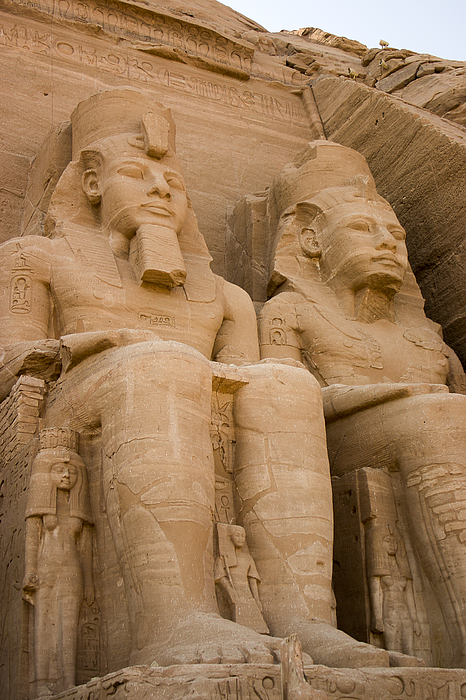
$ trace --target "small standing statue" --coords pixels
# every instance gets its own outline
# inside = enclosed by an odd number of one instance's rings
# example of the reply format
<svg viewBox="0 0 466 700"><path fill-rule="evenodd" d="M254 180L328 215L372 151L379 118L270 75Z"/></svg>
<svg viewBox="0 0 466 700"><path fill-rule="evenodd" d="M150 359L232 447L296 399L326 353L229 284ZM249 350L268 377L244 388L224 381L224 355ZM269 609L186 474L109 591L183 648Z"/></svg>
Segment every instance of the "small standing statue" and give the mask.
<svg viewBox="0 0 466 700"><path fill-rule="evenodd" d="M75 685L77 637L79 612L83 597L90 606L94 601L94 590L92 572L92 521L86 468L78 453L78 434L72 430L51 428L40 432L40 450L33 463L26 515L26 532L25 575L23 585L23 598L34 606L34 646L36 697L50 696Z"/></svg>
<svg viewBox="0 0 466 700"><path fill-rule="evenodd" d="M262 605L259 598L258 585L260 578L253 559L249 552L245 550L246 536L244 528L240 526L218 523L219 555L216 560L214 576L215 582L224 593L231 608L233 621L262 634L269 634L269 630L262 616Z"/></svg>
<svg viewBox="0 0 466 700"><path fill-rule="evenodd" d="M372 629L374 633L383 634L386 649L414 656L414 634L419 636L421 632L416 610L411 572L402 540L391 525L383 526L378 525L368 530L366 537L366 550L367 566L372 613Z"/></svg>

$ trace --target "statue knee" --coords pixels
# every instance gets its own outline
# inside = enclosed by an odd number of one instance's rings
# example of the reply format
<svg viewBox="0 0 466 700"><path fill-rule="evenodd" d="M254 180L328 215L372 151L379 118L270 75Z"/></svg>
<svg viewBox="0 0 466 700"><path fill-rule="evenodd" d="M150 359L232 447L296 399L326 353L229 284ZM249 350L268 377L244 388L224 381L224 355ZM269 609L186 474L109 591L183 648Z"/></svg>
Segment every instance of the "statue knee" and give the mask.
<svg viewBox="0 0 466 700"><path fill-rule="evenodd" d="M277 430L295 432L299 429L306 432L309 428L315 433L324 432L323 410L320 387L316 379L305 369L301 366L269 361L241 368L249 384L240 389L236 395L235 410L238 425L251 428L256 423L266 432Z"/></svg>

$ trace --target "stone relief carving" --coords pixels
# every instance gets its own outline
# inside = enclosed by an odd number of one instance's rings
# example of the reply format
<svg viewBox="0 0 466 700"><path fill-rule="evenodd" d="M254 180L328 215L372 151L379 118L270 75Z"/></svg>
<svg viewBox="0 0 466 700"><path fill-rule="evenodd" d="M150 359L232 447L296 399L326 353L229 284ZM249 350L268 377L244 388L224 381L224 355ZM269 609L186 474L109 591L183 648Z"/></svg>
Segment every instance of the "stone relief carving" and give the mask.
<svg viewBox="0 0 466 700"><path fill-rule="evenodd" d="M41 431L39 452L33 463L26 513L25 575L23 582L23 598L34 607L34 626L35 696L42 697L50 696L75 685L79 611L83 600L90 606L94 603L94 591L92 561L92 521L86 468L78 453L78 435L73 430L50 428Z"/></svg>
<svg viewBox="0 0 466 700"><path fill-rule="evenodd" d="M420 636L421 630L417 615L415 600L413 590L413 579L400 533L392 524L383 525L376 524L366 532L366 560L372 612L372 629L375 633L383 634L385 648L407 654L414 655L414 634Z"/></svg>
<svg viewBox="0 0 466 700"><path fill-rule="evenodd" d="M273 265L269 286L270 299L260 314L262 357L288 358L303 361L322 387L331 470L336 477L367 466L400 471L410 532L419 561L437 597L454 650L453 665L466 665L465 608L465 575L462 512L464 501L466 466L464 462L465 425L464 373L455 354L442 340L438 327L426 318L421 297L408 264L404 232L389 204L377 194L372 176L362 155L332 142L311 142L275 180L269 197L268 216L273 239L270 252ZM278 329L286 344L272 342ZM409 586L406 569L401 575Z"/></svg>
<svg viewBox="0 0 466 700"><path fill-rule="evenodd" d="M291 360L259 362L255 311L247 294L210 272L210 258L188 198L175 148L174 125L169 111L135 90L122 89L97 94L79 104L72 116L72 158L54 189L44 226L47 237L29 235L6 243L2 248L1 285L8 290L16 271L19 249L30 279L30 312L14 314L7 295L1 300L2 338L6 350L0 374L5 397L19 372L52 379L44 410L45 428L60 425L80 432L85 440L101 441L100 499L121 573L130 628L127 664L223 662L273 662L282 637L298 634L305 650L318 662L346 666L389 665L388 652L357 642L335 628L331 573L333 529L330 480L320 391L317 381L298 363ZM219 617L215 594L213 550L213 519L231 521L234 500L235 521L245 528L251 555L260 576L262 614L273 638ZM235 397L220 400L212 415L212 390ZM61 361L61 376L57 378L57 352ZM98 557L105 561L104 543Z"/></svg>
<svg viewBox="0 0 466 700"><path fill-rule="evenodd" d="M260 578L253 559L247 550L246 543L246 534L243 527L235 525L225 525L218 523L217 527L219 547L219 554L215 561L214 576L215 582L225 595L228 601L231 612L231 619L262 634L268 634L269 630L261 614L262 606L260 600L258 586Z"/></svg>

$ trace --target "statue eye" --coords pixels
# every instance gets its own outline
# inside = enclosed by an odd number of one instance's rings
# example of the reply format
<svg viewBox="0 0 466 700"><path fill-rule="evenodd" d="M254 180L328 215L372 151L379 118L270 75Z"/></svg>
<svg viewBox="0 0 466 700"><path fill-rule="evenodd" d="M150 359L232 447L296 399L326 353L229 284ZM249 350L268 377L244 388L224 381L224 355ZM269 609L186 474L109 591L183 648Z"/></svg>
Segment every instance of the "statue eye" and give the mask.
<svg viewBox="0 0 466 700"><path fill-rule="evenodd" d="M179 191L184 191L185 189L184 182L177 176L171 173L166 173L164 176L167 183L171 188L181 190Z"/></svg>
<svg viewBox="0 0 466 700"><path fill-rule="evenodd" d="M370 232L370 227L368 223L366 221L358 220L359 221L350 222L349 227L350 228L357 231L366 232Z"/></svg>
<svg viewBox="0 0 466 700"><path fill-rule="evenodd" d="M392 235L396 240L405 241L406 239L406 234L404 230L404 229L399 228L401 229L396 228L392 229L390 228L389 230Z"/></svg>
<svg viewBox="0 0 466 700"><path fill-rule="evenodd" d="M126 165L119 168L117 172L121 175L132 178L137 179L144 179L144 174L141 168L135 165Z"/></svg>

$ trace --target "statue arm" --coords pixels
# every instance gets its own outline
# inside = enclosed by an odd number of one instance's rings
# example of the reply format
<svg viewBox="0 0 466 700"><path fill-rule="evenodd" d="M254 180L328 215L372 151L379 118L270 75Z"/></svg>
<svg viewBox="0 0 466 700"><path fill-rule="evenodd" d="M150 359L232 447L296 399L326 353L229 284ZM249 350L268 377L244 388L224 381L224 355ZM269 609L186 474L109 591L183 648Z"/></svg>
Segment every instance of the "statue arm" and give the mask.
<svg viewBox="0 0 466 700"><path fill-rule="evenodd" d="M13 239L1 246L0 255L0 400L4 399L20 374L28 374L46 379L56 374L58 361L58 341L49 338L49 326L51 313L50 286L52 244L51 240L40 237L32 236L21 239Z"/></svg>
<svg viewBox="0 0 466 700"><path fill-rule="evenodd" d="M249 586L254 599L260 611L262 611L262 604L259 597L258 588L258 582L256 578L252 577L248 577L249 582Z"/></svg>
<svg viewBox="0 0 466 700"><path fill-rule="evenodd" d="M84 522L80 538L81 562L83 574L84 586L84 596L88 605L92 605L94 602L95 595L93 579L93 527L88 523Z"/></svg>
<svg viewBox="0 0 466 700"><path fill-rule="evenodd" d="M287 294L283 293L273 298L264 305L258 316L261 359L291 359L302 363L301 344L294 304Z"/></svg>
<svg viewBox="0 0 466 700"><path fill-rule="evenodd" d="M242 288L222 280L224 295L224 320L217 334L212 353L212 359L219 362L238 365L256 363L259 359L259 353L256 316L253 304L248 294Z"/></svg>
<svg viewBox="0 0 466 700"><path fill-rule="evenodd" d="M369 579L369 590L371 605L371 615L372 619L371 624L371 628L374 633L381 633L384 631L383 614L383 594L381 582L381 578L378 576L371 576Z"/></svg>
<svg viewBox="0 0 466 700"><path fill-rule="evenodd" d="M413 587L413 581L409 577L406 581L406 601L410 617L413 623L414 632L418 637L421 633L421 629L419 624L415 602L414 592Z"/></svg>
<svg viewBox="0 0 466 700"><path fill-rule="evenodd" d="M25 555L25 573L22 586L23 590L23 599L27 602L34 604L33 595L38 588L39 582L37 572L37 561L42 525L42 518L39 516L29 516L26 520Z"/></svg>
<svg viewBox="0 0 466 700"><path fill-rule="evenodd" d="M341 384L336 384L321 388L326 422L332 422L340 418L385 402L413 395L415 389L410 385L398 383L388 384L375 384L349 386Z"/></svg>
<svg viewBox="0 0 466 700"><path fill-rule="evenodd" d="M236 602L236 592L230 580L226 563L223 561L223 557L217 557L214 569L214 581L224 593L230 605L234 605Z"/></svg>

